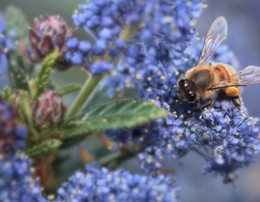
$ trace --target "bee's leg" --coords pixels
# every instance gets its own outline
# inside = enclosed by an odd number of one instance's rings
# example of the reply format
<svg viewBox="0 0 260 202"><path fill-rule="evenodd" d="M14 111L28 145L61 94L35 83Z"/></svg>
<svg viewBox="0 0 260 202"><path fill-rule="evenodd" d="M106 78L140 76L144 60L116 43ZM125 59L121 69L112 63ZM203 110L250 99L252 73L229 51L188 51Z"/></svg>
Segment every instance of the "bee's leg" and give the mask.
<svg viewBox="0 0 260 202"><path fill-rule="evenodd" d="M200 106L199 107L199 111L201 111L210 106L213 102L213 100L209 98L208 100L207 98L207 102L204 104Z"/></svg>
<svg viewBox="0 0 260 202"><path fill-rule="evenodd" d="M200 106L199 102L194 103L197 105L195 109L191 111L190 115L191 115L196 112L199 112L210 106L213 102L213 100L209 98L205 104L201 105Z"/></svg>
<svg viewBox="0 0 260 202"><path fill-rule="evenodd" d="M240 110L241 108L241 97L239 96L235 97L231 97L231 99L234 105Z"/></svg>
<svg viewBox="0 0 260 202"><path fill-rule="evenodd" d="M232 101L235 106L239 109L241 108L241 104L240 89L237 87L227 87L225 90L225 94L230 98L231 98Z"/></svg>

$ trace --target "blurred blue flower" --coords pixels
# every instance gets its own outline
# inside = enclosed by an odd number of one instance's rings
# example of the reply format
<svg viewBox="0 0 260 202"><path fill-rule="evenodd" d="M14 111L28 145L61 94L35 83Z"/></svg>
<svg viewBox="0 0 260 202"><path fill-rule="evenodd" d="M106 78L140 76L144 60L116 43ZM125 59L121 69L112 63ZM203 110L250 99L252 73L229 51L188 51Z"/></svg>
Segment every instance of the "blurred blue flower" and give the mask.
<svg viewBox="0 0 260 202"><path fill-rule="evenodd" d="M176 201L176 196L177 188L174 181L171 176L166 176L162 175L155 178L130 173L121 169L111 171L106 168L101 168L94 164L86 166L85 172L78 171L74 175L70 177L68 181L62 184L62 185L58 190L58 194L56 202L65 201L72 202L95 201L99 201L106 202L110 201L131 202L142 201L151 202L155 201L160 202L172 202Z"/></svg>
<svg viewBox="0 0 260 202"><path fill-rule="evenodd" d="M141 166L149 173L156 174L162 167L161 161L166 157L169 159L174 159L179 158L185 155L190 151L194 151L200 154L207 161L203 172L210 172L222 175L225 181L231 181L230 177L235 175L236 169L247 165L253 161L255 154L259 151L258 126L258 119L249 120L245 106L240 112L227 101L218 96L215 103L206 110L210 111L214 120L214 125L209 125L207 120L203 115L206 111L189 115L195 106L183 102L178 98L176 90L176 85L181 75L196 64L200 54L202 43L196 40L196 34L192 29L192 23L199 15L202 9L201 1L191 2L191 4L184 3L180 1L169 1L175 5L170 28L174 28L175 32L165 32L161 29L166 28L159 23L157 32L151 32L153 37L150 39L147 30L142 29L128 45L124 57L121 57L115 72L113 76L106 81L106 86L112 86L111 94L121 89L114 85L118 85L124 90L125 86L138 88L137 98L141 98L152 102L164 108L170 113L166 120L159 120L150 124L131 130L115 131L109 131L108 135L120 143L127 143L132 141L146 146L139 155ZM211 60L213 61L227 63L238 69L238 64L233 52L229 50L227 46L221 46ZM156 13L164 10L163 3L156 6ZM214 154L220 147L222 148L221 159ZM235 124L239 118L242 120L240 124ZM139 21L135 15L134 22ZM191 12L193 9L198 11L195 13ZM147 26L145 19L143 27ZM170 5L166 10L172 8ZM188 43L192 45L187 48ZM173 33L170 37L168 33ZM236 142L236 146L232 145Z"/></svg>
<svg viewBox="0 0 260 202"><path fill-rule="evenodd" d="M24 149L25 147L25 138L27 135L27 131L25 127L21 125L17 124L17 113L15 109L9 103L2 100L0 100L0 151L0 155L2 155L6 156L14 154L17 150Z"/></svg>
<svg viewBox="0 0 260 202"><path fill-rule="evenodd" d="M6 30L6 24L4 15L1 12L0 14L0 90L9 85L10 84L8 72L8 63L7 54L15 48L15 44L13 41L13 39L15 35L15 33L7 33Z"/></svg>
<svg viewBox="0 0 260 202"><path fill-rule="evenodd" d="M20 150L25 148L25 139L27 135L27 131L25 127L21 125L17 124L17 118L15 109L8 103L1 100L0 103L0 163L0 201L13 202L19 201L24 202L32 201L41 202L47 201L42 195L39 180L35 180L33 176L32 162Z"/></svg>
<svg viewBox="0 0 260 202"><path fill-rule="evenodd" d="M84 59L80 61L82 65L89 68L94 63L93 56L97 56L97 60L106 60L114 65L113 77L108 78L106 83L114 89L109 91L112 93L127 87L133 87L137 85L135 78L140 75L139 71L151 64L154 64L156 57L161 62L167 63L174 60L176 53L182 51L187 47L187 43L193 36L193 27L191 21L195 20L201 12L203 7L203 0L183 1L171 0L142 1L132 0L128 1L124 0L99 0L89 2L85 5L79 5L79 9L73 16L74 24L79 27L83 28L89 36L92 46L86 51L79 48L79 43L75 46L71 47L71 41L68 41L67 48L67 60L73 62L74 55L82 55ZM125 82L113 82L116 80L120 80L124 76ZM75 64L80 64L78 59ZM99 71L100 74L105 71ZM167 48L166 46L171 47L171 49Z"/></svg>
<svg viewBox="0 0 260 202"><path fill-rule="evenodd" d="M39 180L34 179L33 175L34 171L31 167L32 165L31 160L26 157L23 153L18 152L6 158L0 155L0 201L13 202L30 202L28 201L43 202L48 201L43 197Z"/></svg>

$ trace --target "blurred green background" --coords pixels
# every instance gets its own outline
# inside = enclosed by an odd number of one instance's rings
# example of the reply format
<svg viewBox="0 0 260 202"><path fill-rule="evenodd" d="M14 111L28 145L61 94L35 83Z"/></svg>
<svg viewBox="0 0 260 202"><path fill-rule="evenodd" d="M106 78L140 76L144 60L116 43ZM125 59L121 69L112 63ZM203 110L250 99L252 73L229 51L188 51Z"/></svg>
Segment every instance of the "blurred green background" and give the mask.
<svg viewBox="0 0 260 202"><path fill-rule="evenodd" d="M199 202L203 201L214 202L260 202L260 160L248 168L241 170L239 179L233 184L223 185L221 178L213 178L210 176L201 176L201 169L204 161L195 155L189 155L180 162L176 162L173 166L177 176L177 182L181 188L180 193L183 202ZM229 25L228 39L227 42L231 48L236 54L241 63L241 67L245 67L249 65L260 65L260 25L259 21L260 17L260 0L254 0L246 1L244 0L209 0L207 8L198 22L197 28L201 36L204 36L213 20L217 17L222 15L226 17ZM58 14L65 18L70 26L72 24L71 15L76 8L78 3L84 3L86 0L46 0L42 1L38 0L0 0L0 7L2 11L7 5L12 4L23 10L31 23L33 22L33 18L46 14ZM260 97L260 86L246 87L243 93L243 98L248 108L251 115L260 116L260 109L259 105ZM65 84L64 75L60 75L58 83ZM137 162L132 161L132 167L136 166Z"/></svg>

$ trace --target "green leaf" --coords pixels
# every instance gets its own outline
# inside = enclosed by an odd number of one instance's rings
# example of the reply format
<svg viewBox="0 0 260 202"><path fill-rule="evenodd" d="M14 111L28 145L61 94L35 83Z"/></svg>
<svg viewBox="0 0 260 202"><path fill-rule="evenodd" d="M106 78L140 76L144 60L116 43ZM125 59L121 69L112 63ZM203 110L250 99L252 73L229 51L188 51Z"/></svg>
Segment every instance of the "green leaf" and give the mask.
<svg viewBox="0 0 260 202"><path fill-rule="evenodd" d="M35 146L34 146L26 151L26 153L29 157L34 158L36 158L50 153L60 147L62 143L60 140L56 139L49 139L51 140L46 140L43 142Z"/></svg>
<svg viewBox="0 0 260 202"><path fill-rule="evenodd" d="M32 104L31 99L28 93L29 92L23 91L19 91L19 97L18 102L19 100L19 106L25 117L27 122L30 126L33 126L34 124L32 108Z"/></svg>
<svg viewBox="0 0 260 202"><path fill-rule="evenodd" d="M23 44L25 46L29 45L28 44L28 33L29 23L26 18L26 17L22 11L18 8L14 6L11 5L7 7L5 11L5 15L7 19L7 30L10 31L15 30L16 36Z"/></svg>
<svg viewBox="0 0 260 202"><path fill-rule="evenodd" d="M58 89L57 92L61 95L65 95L75 91L79 90L82 85L83 84L77 83L71 83L73 84L69 84L65 86Z"/></svg>
<svg viewBox="0 0 260 202"><path fill-rule="evenodd" d="M21 55L21 53L16 51L9 54L9 74L11 85L14 89L28 90L29 87L28 82L29 75L32 73L33 67L33 66L26 61L25 62L24 56Z"/></svg>
<svg viewBox="0 0 260 202"><path fill-rule="evenodd" d="M4 86L4 90L3 88L1 95L4 100L8 101L12 94L12 92L10 88L6 86L5 88Z"/></svg>
<svg viewBox="0 0 260 202"><path fill-rule="evenodd" d="M123 99L125 100L120 100L94 107L88 111L84 111L72 119L68 120L59 128L63 138L67 138L89 133L107 130L112 129L118 129L128 127L132 127L146 123L155 120L159 118L163 118L167 116L167 112L163 109L149 102L144 101L140 100L133 100Z"/></svg>
<svg viewBox="0 0 260 202"><path fill-rule="evenodd" d="M35 98L42 93L42 92L46 87L48 85L48 81L49 79L50 73L53 67L60 56L59 52L57 50L52 53L51 53L47 56L45 58L42 63L42 65L38 74L36 78L33 83L33 89L34 87L36 88L34 92L34 90L32 90L33 98Z"/></svg>
<svg viewBox="0 0 260 202"><path fill-rule="evenodd" d="M33 65L27 62L24 56L22 51L18 48L10 52L8 52L9 62L9 75L11 83L12 88L27 90L28 88L28 79L31 74L33 70ZM20 46L25 48L28 44L28 30L29 24L25 16L21 10L13 6L8 6L5 12L5 14L7 25L7 32L14 32L15 30L16 35L14 39L14 41L19 41Z"/></svg>

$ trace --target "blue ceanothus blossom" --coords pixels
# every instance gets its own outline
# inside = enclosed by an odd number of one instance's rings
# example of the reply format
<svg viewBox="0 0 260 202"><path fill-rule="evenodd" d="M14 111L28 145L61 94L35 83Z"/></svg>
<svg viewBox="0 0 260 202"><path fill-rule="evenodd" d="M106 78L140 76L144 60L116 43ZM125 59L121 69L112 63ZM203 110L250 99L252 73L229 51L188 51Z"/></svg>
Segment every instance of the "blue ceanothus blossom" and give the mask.
<svg viewBox="0 0 260 202"><path fill-rule="evenodd" d="M3 14L1 12L0 14L0 89L1 89L6 86L9 85L8 68L8 60L7 56L8 52L14 49L15 48L15 44L12 39L14 38L15 34L14 32L8 32L7 34L6 27L6 20Z"/></svg>
<svg viewBox="0 0 260 202"><path fill-rule="evenodd" d="M204 1L183 1L173 0L149 1L102 0L98 1L92 1L86 5L79 6L79 12L74 14L73 18L76 25L83 28L92 38L87 41L81 41L75 38L68 41L68 58L75 60L75 64L87 66L94 75L110 71L111 76L103 83L111 88L109 92L112 96L117 91L130 87L138 88L136 97L151 101L166 109L169 113L168 118L132 130L116 131L110 131L109 135L120 143L137 142L146 146L139 155L142 167L148 172L156 174L162 167L161 160L165 157L176 159L182 157L190 151L194 151L201 155L206 161L204 171L222 175L225 182L232 181L236 173L236 169L247 165L253 161L255 155L259 150L259 138L258 119L249 116L244 105L240 111L234 107L230 101L217 97L213 105L198 113L188 114L194 109L193 105L182 102L178 97L176 91L176 85L178 80L187 70L195 65L201 50L201 40L199 41L193 27L202 10ZM223 62L239 68L234 55L226 46L222 46L213 57L211 61ZM133 36L128 36L127 41L121 37L127 29Z"/></svg>
<svg viewBox="0 0 260 202"><path fill-rule="evenodd" d="M0 99L0 166L0 201L7 202L27 202L29 201L42 202L46 201L41 192L41 188L39 180L34 179L33 174L32 161L26 157L26 156L21 150L25 148L25 139L27 135L27 130L24 126L17 123L16 120L17 116L16 111L10 104Z"/></svg>
<svg viewBox="0 0 260 202"><path fill-rule="evenodd" d="M94 164L95 165L88 165L84 171L79 171L69 178L67 182L62 184L62 185L58 190L58 196L55 202L83 202L87 201L118 202L138 202L136 201L145 202L176 202L176 192L177 188L174 181L171 176L166 176L162 175L155 178L136 174L132 174L122 169L111 171L106 168L101 168Z"/></svg>

